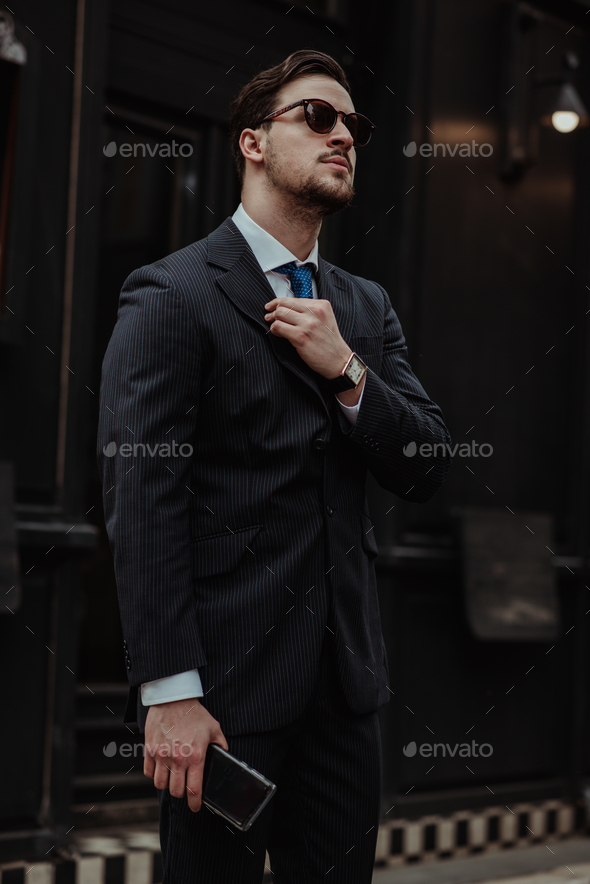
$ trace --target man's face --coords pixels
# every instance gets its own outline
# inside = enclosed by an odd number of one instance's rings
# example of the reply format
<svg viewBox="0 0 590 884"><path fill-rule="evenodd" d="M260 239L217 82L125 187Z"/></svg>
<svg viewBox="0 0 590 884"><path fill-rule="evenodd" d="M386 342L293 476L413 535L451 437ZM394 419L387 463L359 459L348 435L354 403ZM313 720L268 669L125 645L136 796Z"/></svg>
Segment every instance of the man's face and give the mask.
<svg viewBox="0 0 590 884"><path fill-rule="evenodd" d="M326 216L348 206L354 195L353 181L356 158L352 135L339 117L333 130L326 134L316 133L306 124L303 107L299 106L276 118L267 134L263 130L264 162L268 186L294 197L297 206ZM302 99L318 98L326 100L338 111L354 112L354 106L349 95L341 85L327 76L318 75L293 80L282 89L277 99L275 110ZM346 166L330 163L330 158L345 159Z"/></svg>

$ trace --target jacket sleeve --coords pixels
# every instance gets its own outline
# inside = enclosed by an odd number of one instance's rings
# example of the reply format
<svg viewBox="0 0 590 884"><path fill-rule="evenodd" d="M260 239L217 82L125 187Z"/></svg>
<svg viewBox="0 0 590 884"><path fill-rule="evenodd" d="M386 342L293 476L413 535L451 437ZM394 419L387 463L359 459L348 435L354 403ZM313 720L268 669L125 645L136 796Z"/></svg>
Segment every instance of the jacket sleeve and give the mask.
<svg viewBox="0 0 590 884"><path fill-rule="evenodd" d="M400 322L384 289L375 284L384 300L384 326L382 363L379 375L369 369L366 374L361 404L355 425L351 426L339 409L338 420L341 431L359 450L372 474L381 487L410 502L427 502L443 483L451 464L450 447L451 439L440 408L429 398L412 370L407 358L407 349Z"/></svg>
<svg viewBox="0 0 590 884"><path fill-rule="evenodd" d="M100 395L97 452L107 533L113 555L130 687L206 665L193 591L190 531L192 453L195 440L200 381L200 348L197 330L182 298L171 283L150 266L135 271L125 282L120 297L117 321L103 361Z"/></svg>

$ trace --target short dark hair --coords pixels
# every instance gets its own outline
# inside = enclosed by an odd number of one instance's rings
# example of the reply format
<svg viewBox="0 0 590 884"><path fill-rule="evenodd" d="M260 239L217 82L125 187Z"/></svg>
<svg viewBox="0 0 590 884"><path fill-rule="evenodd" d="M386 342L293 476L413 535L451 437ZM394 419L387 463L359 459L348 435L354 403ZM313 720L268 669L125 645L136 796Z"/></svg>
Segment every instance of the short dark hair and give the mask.
<svg viewBox="0 0 590 884"><path fill-rule="evenodd" d="M242 131L247 128L256 128L258 123L267 115L278 109L275 105L278 94L283 86L300 77L318 74L332 78L351 94L351 89L345 73L339 63L329 55L319 51L306 49L294 52L279 64L260 72L242 88L230 105L230 133L231 147L241 186L243 186L245 170L245 158L240 150L239 143ZM272 120L261 124L266 131L271 127Z"/></svg>

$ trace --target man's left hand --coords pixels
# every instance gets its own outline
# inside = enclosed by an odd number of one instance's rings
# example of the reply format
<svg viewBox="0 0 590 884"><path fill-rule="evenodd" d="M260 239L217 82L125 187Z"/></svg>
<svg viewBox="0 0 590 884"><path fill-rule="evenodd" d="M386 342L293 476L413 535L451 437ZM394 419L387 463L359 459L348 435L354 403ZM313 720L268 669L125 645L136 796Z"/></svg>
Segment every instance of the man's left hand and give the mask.
<svg viewBox="0 0 590 884"><path fill-rule="evenodd" d="M266 313L265 320L270 323L270 332L277 336L286 338L295 348L301 357L311 369L328 379L333 379L339 375L351 354L351 349L341 337L333 312L331 303L324 299L280 297L265 304Z"/></svg>

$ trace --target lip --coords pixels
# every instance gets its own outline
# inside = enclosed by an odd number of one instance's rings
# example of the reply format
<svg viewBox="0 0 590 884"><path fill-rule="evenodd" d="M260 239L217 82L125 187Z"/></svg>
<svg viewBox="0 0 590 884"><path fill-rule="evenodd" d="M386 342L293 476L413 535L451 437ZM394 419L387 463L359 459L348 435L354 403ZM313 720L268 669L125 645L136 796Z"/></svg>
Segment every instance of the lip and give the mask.
<svg viewBox="0 0 590 884"><path fill-rule="evenodd" d="M349 167L347 161L343 158L338 157L334 157L322 162L327 165L337 169L344 169L349 173Z"/></svg>

